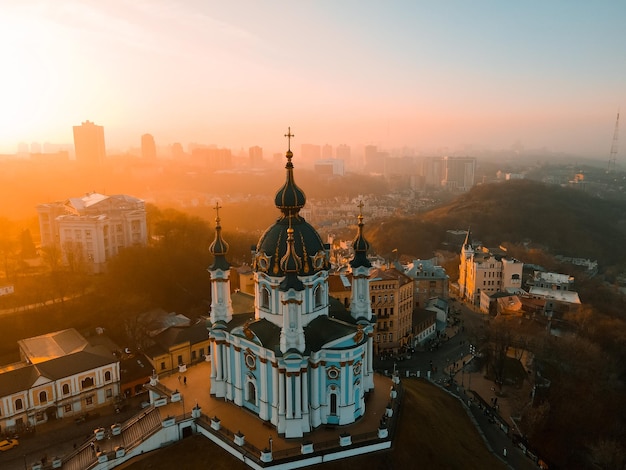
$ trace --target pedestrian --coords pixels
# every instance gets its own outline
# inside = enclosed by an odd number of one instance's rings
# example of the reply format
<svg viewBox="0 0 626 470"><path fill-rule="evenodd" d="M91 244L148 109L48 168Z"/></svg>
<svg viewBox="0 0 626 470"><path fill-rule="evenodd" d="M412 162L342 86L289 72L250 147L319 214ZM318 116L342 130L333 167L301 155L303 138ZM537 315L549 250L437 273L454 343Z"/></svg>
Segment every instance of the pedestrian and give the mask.
<svg viewBox="0 0 626 470"><path fill-rule="evenodd" d="M187 385L187 380L186 376L184 376L183 381L184 385Z"/></svg>

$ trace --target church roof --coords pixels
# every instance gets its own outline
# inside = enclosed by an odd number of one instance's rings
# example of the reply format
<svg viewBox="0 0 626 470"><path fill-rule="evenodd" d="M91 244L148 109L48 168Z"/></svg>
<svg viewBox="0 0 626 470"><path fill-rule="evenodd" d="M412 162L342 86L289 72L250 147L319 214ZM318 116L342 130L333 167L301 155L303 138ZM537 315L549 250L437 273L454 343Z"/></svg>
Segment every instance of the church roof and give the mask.
<svg viewBox="0 0 626 470"><path fill-rule="evenodd" d="M230 269L230 265L226 259L226 255L230 246L223 239L221 235L221 229L219 213L220 204L216 204L216 219L215 238L209 248L210 253L214 256L214 263L208 268L211 270L219 269L223 271L226 271Z"/></svg>
<svg viewBox="0 0 626 470"><path fill-rule="evenodd" d="M359 206L360 211L358 218L358 231L353 243L354 256L350 263L351 268L363 267L370 268L371 264L367 257L367 252L370 246L369 243L365 238L363 234L363 218L362 211L363 203L360 201Z"/></svg>

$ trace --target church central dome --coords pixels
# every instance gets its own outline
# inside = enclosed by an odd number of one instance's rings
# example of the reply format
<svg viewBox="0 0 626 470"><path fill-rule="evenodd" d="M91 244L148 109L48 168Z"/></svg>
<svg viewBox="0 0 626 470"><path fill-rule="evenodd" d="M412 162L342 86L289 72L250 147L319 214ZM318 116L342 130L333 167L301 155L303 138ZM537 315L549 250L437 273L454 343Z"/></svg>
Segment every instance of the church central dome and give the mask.
<svg viewBox="0 0 626 470"><path fill-rule="evenodd" d="M269 227L260 238L256 248L256 255L254 263L254 270L264 272L272 276L286 276L285 268L286 264L281 262L288 250L288 232L291 227L292 247L292 255L302 260L297 266L297 275L310 275L317 271L328 268L328 261L324 244L318 233L299 213L306 203L306 197L304 193L296 184L294 179L292 158L293 154L290 149L286 153L287 162L286 167L286 181L276 194L275 199L276 207L283 213L276 223ZM289 132L286 136L290 139L293 135Z"/></svg>

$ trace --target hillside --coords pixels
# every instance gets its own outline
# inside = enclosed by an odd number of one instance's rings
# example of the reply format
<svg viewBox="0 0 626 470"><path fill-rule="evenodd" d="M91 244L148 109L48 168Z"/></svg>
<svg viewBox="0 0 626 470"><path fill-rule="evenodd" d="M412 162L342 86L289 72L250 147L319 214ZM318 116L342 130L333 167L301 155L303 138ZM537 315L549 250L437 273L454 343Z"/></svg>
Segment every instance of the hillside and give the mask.
<svg viewBox="0 0 626 470"><path fill-rule="evenodd" d="M379 253L385 253L397 248L399 252L421 257L431 257L433 251L441 248L446 230L471 228L473 236L489 246L497 246L503 242L520 243L527 241L546 247L552 254L595 259L603 266L626 265L626 244L620 243L626 234L626 203L599 199L581 191L528 180L514 180L506 182L476 186L469 192L444 205L427 212L401 219L387 220L384 224L370 225L367 237Z"/></svg>

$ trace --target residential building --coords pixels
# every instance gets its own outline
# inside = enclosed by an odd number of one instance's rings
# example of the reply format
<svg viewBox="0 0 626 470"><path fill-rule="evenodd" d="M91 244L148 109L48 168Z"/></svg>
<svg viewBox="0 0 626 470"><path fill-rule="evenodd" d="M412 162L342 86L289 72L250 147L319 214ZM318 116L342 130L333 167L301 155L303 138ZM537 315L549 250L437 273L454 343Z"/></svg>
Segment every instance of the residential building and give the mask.
<svg viewBox="0 0 626 470"><path fill-rule="evenodd" d="M261 147L257 146L253 146L249 148L249 162L253 167L261 165L263 162L263 150Z"/></svg>
<svg viewBox="0 0 626 470"><path fill-rule="evenodd" d="M422 260L418 259L406 266L405 274L413 279L414 287L414 293L413 298L415 307L422 308L426 306L429 299L437 297L447 299L449 295L449 277L444 268L436 264L436 258L426 260Z"/></svg>
<svg viewBox="0 0 626 470"><path fill-rule="evenodd" d="M177 372L184 372L188 366L201 361L207 360L210 353L210 342L205 321L201 321L191 326L173 326L165 329L153 337L153 345L145 350L146 355L150 361L155 371L159 374Z"/></svg>
<svg viewBox="0 0 626 470"><path fill-rule="evenodd" d="M100 165L105 162L106 155L104 135L104 130L103 126L99 126L88 120L77 126L73 126L74 144L76 161L85 166L95 167Z"/></svg>
<svg viewBox="0 0 626 470"><path fill-rule="evenodd" d="M56 202L37 205L42 246L59 248L63 263L84 266L94 272L101 272L109 259L117 254L121 248L137 245L145 245L147 241L146 211L144 201L131 196L123 195L108 196L94 192L78 197Z"/></svg>
<svg viewBox="0 0 626 470"><path fill-rule="evenodd" d="M459 278L459 294L461 298L476 305L480 303L481 292L485 292L489 295L493 293L511 290L516 291L522 288L522 278L523 262L501 253L493 253L488 249L480 245L474 247L468 230L460 255Z"/></svg>
<svg viewBox="0 0 626 470"><path fill-rule="evenodd" d="M414 311L413 318L413 346L416 347L422 346L431 338L436 336L437 330L437 313L432 310L428 310L424 308L418 308Z"/></svg>
<svg viewBox="0 0 626 470"><path fill-rule="evenodd" d="M408 276L395 268L384 269L376 267L370 276L370 292L372 312L376 316L375 348L377 353L385 351L396 353L402 348L411 344L413 323L412 317L414 302L413 297L414 289L412 279Z"/></svg>
<svg viewBox="0 0 626 470"><path fill-rule="evenodd" d="M0 432L19 432L26 427L53 419L78 415L101 406L113 404L120 393L120 373L119 360L112 354L116 347L101 335L86 338L73 328L18 341L21 362L0 366Z"/></svg>

